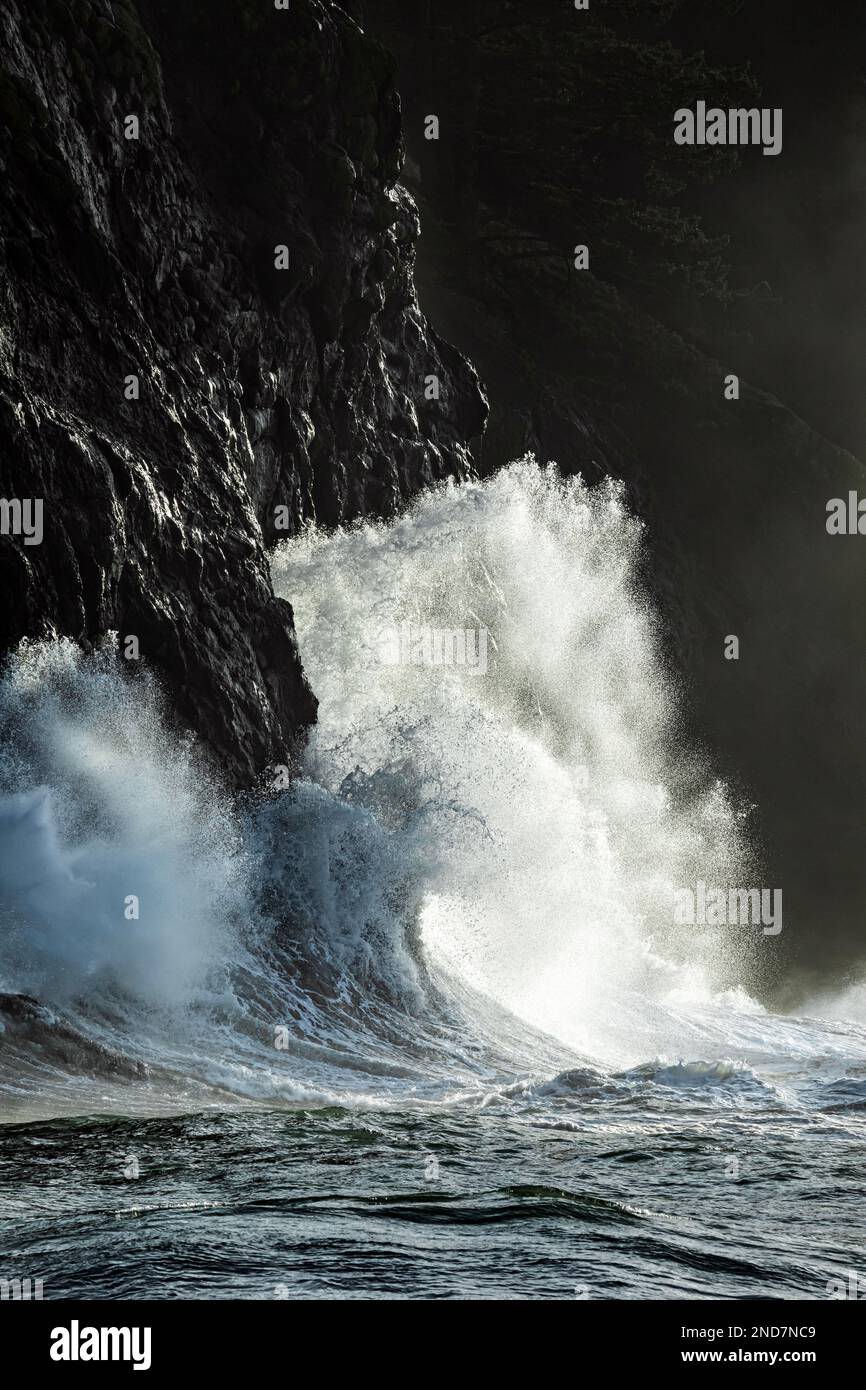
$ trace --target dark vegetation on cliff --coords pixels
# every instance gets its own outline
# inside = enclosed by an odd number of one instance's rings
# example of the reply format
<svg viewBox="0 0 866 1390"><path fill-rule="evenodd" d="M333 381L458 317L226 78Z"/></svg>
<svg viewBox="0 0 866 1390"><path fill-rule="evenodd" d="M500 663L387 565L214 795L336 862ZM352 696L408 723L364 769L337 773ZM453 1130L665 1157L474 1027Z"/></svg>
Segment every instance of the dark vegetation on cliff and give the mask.
<svg viewBox="0 0 866 1390"><path fill-rule="evenodd" d="M181 721L202 735L229 781L246 785L271 764L289 761L316 709L297 654L290 606L273 595L266 558L278 506L286 508L292 527L389 512L432 479L467 474L471 439L482 430L487 408L474 371L460 354L437 336L418 309L412 275L418 220L412 200L397 184L402 160L401 125L391 57L336 5L294 0L289 13L249 1L11 0L0 11L0 152L4 185L0 212L0 496L44 498L45 538L38 547L0 536L0 650L9 651L21 638L64 635L87 647L111 631L138 636L142 658L159 673ZM423 378L432 372L442 380L441 400L425 402ZM140 139L125 139L125 117L139 117ZM289 270L275 269L275 246L288 247ZM127 377L138 376L140 399L126 399Z"/></svg>

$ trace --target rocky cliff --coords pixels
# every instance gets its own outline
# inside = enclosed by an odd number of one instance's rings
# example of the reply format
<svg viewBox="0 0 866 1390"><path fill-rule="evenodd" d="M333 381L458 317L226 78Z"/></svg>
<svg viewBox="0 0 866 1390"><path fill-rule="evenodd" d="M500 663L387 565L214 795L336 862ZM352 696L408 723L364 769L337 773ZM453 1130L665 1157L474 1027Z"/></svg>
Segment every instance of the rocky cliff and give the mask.
<svg viewBox="0 0 866 1390"><path fill-rule="evenodd" d="M40 545L15 534L0 535L0 649L7 652L23 638L65 635L87 648L116 632L122 654L134 653L159 673L181 721L201 735L230 783L243 786L273 763L289 762L316 710L297 652L290 607L272 592L265 549L281 534L311 521L328 525L369 513L387 514L426 482L470 471L472 439L483 430L487 405L471 365L436 334L418 308L413 281L417 210L398 182L404 152L392 60L341 7L316 0L293 0L288 11L257 0L162 3L151 0L8 0L0 13L0 152L4 187L0 214L0 497L43 500L44 534ZM429 376L439 379L439 399L427 400Z"/></svg>

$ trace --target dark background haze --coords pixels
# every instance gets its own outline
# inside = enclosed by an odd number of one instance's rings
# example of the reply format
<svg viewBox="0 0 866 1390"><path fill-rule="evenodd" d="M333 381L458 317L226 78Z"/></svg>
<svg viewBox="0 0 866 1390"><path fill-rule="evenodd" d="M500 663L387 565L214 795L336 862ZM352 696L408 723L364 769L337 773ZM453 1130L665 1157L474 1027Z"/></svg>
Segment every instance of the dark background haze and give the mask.
<svg viewBox="0 0 866 1390"><path fill-rule="evenodd" d="M570 5L445 0L409 7L392 0L368 0L355 10L397 56L409 161L403 176L422 208L418 277L424 308L450 339L474 360L491 395L491 418L480 456L487 471L528 449L592 480L607 471L624 478L633 507L647 524L646 585L659 612L670 665L685 693L682 747L703 749L754 812L750 826L763 884L784 892L786 930L756 962L753 986L775 1006L802 1005L815 990L861 979L866 958L864 853L866 654L861 616L866 590L866 537L829 537L826 502L855 488L866 497L866 278L861 247L866 210L864 16L853 4L609 1L577 16ZM687 150L679 164L672 144L673 110L702 98L712 104L783 107L783 152ZM571 271L571 248L582 241L591 247L591 274ZM723 401L723 379L731 371L742 378L741 401ZM441 142L423 140L424 116L442 116ZM722 659L725 635L740 636L740 662Z"/></svg>

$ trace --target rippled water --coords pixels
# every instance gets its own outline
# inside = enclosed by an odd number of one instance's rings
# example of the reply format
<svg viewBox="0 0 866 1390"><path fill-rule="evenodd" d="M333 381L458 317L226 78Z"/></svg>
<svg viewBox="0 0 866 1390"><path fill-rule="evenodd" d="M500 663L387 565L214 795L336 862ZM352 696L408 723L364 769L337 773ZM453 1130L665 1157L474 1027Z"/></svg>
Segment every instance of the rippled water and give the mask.
<svg viewBox="0 0 866 1390"><path fill-rule="evenodd" d="M864 1080L802 1084L800 1106L747 1074L697 1078L681 1070L644 1069L622 1076L567 1072L554 1083L428 1113L328 1108L310 1111L225 1110L175 1118L67 1120L17 1127L3 1136L3 1241L6 1263L45 1280L45 1298L429 1298L528 1299L827 1298L827 1280L861 1267L866 1202L862 1181ZM122 1176L131 1153L139 1159L139 1179Z"/></svg>

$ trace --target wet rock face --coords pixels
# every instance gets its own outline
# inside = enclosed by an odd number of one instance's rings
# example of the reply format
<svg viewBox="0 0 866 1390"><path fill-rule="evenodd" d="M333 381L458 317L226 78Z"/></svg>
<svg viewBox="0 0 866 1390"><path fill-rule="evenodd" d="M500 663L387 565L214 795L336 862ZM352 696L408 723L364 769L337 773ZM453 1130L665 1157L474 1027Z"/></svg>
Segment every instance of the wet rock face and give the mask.
<svg viewBox="0 0 866 1390"><path fill-rule="evenodd" d="M0 13L0 151L4 189L0 214L0 498L43 499L43 542L25 546L23 535L0 535L0 649L9 650L23 638L66 634L88 647L110 631L138 637L141 658L161 674L181 720L201 734L231 783L244 785L271 764L290 761L316 711L296 646L291 609L271 589L265 547L309 520L328 525L369 513L387 514L426 483L471 471L470 441L483 430L487 405L472 367L433 331L417 306L412 275L419 220L410 196L397 185L402 159L401 123L390 58L336 5L297 0L284 12L258 1L9 0ZM129 115L138 117L138 139L126 139Z"/></svg>

